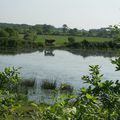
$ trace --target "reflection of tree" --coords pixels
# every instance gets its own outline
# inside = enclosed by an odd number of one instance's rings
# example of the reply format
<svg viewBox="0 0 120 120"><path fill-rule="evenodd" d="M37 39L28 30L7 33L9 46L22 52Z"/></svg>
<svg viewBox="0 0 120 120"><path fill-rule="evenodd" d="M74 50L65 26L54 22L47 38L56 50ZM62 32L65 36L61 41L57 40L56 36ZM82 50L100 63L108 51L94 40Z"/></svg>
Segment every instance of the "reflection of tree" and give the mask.
<svg viewBox="0 0 120 120"><path fill-rule="evenodd" d="M14 55L26 53L32 53L38 51L37 49L31 49L25 48L23 49L19 48L21 49L17 48L0 48L0 55ZM39 49L39 52L43 52L42 48L40 51Z"/></svg>
<svg viewBox="0 0 120 120"><path fill-rule="evenodd" d="M44 55L47 56L54 56L56 54L54 54L52 49L45 49L44 51Z"/></svg>
<svg viewBox="0 0 120 120"><path fill-rule="evenodd" d="M75 49L77 50L73 49L69 49L66 51L68 51L75 55L79 55L85 58L91 56L97 56L110 57L114 57L119 56L119 53L118 55L117 50L106 50L92 49Z"/></svg>
<svg viewBox="0 0 120 120"><path fill-rule="evenodd" d="M68 49L64 51L67 51L75 55L79 55L85 58L86 57L93 56L97 56L110 57L114 57L119 56L119 53L117 49L115 50L116 49L112 50L108 49L108 50L92 49ZM44 52L44 55L47 56L55 56L54 52L53 54L54 50L55 49L47 48L45 50L43 49L31 49L25 48L23 49L19 48L21 49L15 48L0 48L0 55L13 55L25 53L32 53L38 51L41 53Z"/></svg>

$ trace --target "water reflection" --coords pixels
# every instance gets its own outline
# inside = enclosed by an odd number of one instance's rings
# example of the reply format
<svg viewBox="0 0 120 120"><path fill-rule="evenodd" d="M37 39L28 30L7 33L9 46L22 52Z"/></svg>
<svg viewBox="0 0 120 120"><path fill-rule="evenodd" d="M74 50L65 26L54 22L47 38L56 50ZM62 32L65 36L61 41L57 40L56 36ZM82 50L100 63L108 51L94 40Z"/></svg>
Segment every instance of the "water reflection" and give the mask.
<svg viewBox="0 0 120 120"><path fill-rule="evenodd" d="M113 57L116 57L120 55L120 51L113 49L115 50L108 49L104 50L106 49L101 50L99 49L68 49L67 51L71 52L72 54L79 55L85 58L91 56L98 56L111 57L109 58Z"/></svg>
<svg viewBox="0 0 120 120"><path fill-rule="evenodd" d="M120 51L115 49L105 49L107 50L103 49L102 50L100 49L64 49L64 50L69 52L75 55L79 55L85 58L91 56L101 56L108 57L112 58L110 57L115 57L120 55ZM27 49L29 48L25 49L26 48L22 49L6 48L2 48L4 49L0 49L0 54L3 55L15 55L19 54L32 53L37 51L42 52L44 52L44 56L55 56L55 55L54 51L57 49L49 48L42 49L44 48L38 49Z"/></svg>
<svg viewBox="0 0 120 120"><path fill-rule="evenodd" d="M10 48L0 48L0 55L14 55L28 53L32 53L38 51L38 49L25 49L24 47L24 49ZM40 52L43 52L43 49L39 49Z"/></svg>
<svg viewBox="0 0 120 120"><path fill-rule="evenodd" d="M57 98L55 97L59 96L60 92L54 93L54 91L50 90L42 90L41 87L41 83L43 80L47 80L51 81L52 80L56 80L57 84L61 85L61 83L66 83L71 85L77 90L81 87L85 86L84 85L82 80L81 79L82 76L87 74L88 76L89 72L89 65L98 64L101 66L101 71L104 75L104 79L107 80L115 80L119 79L119 72L114 72L115 70L115 66L111 64L110 59L111 57L115 57L119 55L117 50L99 50L93 49L95 50L78 49L80 50L70 49L59 50L51 49L28 49L19 49L21 50L15 49L17 50L11 49L2 49L0 52L0 70L1 72L4 68L9 66L22 67L21 71L22 77L26 78L27 80L33 78L35 78L35 84L34 81L26 81L23 83L29 85L29 87L33 85L34 82L34 86L28 89L28 98L29 100L33 100L37 102L47 102L52 103L52 97ZM73 88L69 86L68 86L66 86L67 89ZM66 88L65 87L61 87L61 89L65 89ZM53 56L55 57L50 57Z"/></svg>
<svg viewBox="0 0 120 120"><path fill-rule="evenodd" d="M44 51L44 55L47 56L55 56L54 52L53 54L54 50L52 49L45 49Z"/></svg>

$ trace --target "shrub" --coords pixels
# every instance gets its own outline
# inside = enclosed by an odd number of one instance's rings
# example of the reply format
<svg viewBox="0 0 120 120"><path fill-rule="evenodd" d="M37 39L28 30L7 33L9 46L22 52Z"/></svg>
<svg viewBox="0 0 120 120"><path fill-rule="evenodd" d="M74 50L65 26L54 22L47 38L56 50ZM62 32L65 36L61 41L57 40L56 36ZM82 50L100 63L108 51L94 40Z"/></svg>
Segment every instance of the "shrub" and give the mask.
<svg viewBox="0 0 120 120"><path fill-rule="evenodd" d="M82 79L85 83L89 86L85 88L81 88L79 94L77 95L70 95L60 96L53 105L43 105L43 107L39 106L35 103L29 104L29 107L33 107L29 109L22 110L22 113L16 112L16 108L18 108L18 106L14 103L19 102L16 99L15 94L12 94L8 91L6 91L6 87L1 86L0 89L2 88L2 90L0 90L0 117L2 116L1 120L2 118L9 119L8 116L11 115L15 116L22 119L26 117L26 115L28 119L55 120L106 120L119 120L120 118L120 84L119 80L115 81L110 81L106 80L102 81L103 77L104 76L100 73L100 69L99 65L91 65L89 70L91 74L83 76ZM44 89L56 89L56 81L51 82L46 80L47 81L43 81L41 87ZM12 73L11 70L5 70L5 72L1 72L0 75L3 80L7 78L9 82L8 78L12 78L16 80L13 76L17 73ZM116 71L120 70L120 58L117 59L113 60L112 59L112 63L116 65ZM6 83L2 82L2 85L9 83L5 81L5 82ZM25 104L19 104L22 105L27 105L23 101L21 102ZM68 88L66 87L60 87L63 88ZM63 86L67 86L69 85L65 85Z"/></svg>
<svg viewBox="0 0 120 120"><path fill-rule="evenodd" d="M71 37L68 37L68 42L72 44L73 43L75 42L75 38Z"/></svg>
<svg viewBox="0 0 120 120"><path fill-rule="evenodd" d="M7 118L9 114L13 114L15 110L19 107L18 101L18 97L17 93L19 82L20 84L20 79L18 69L13 68L15 67L12 68L8 67L10 68L5 68L4 72L0 72L0 117L2 117L2 119L7 119Z"/></svg>
<svg viewBox="0 0 120 120"><path fill-rule="evenodd" d="M16 91L18 84L19 86L20 78L19 74L20 74L18 71L19 68L17 69L13 67L12 68L8 67L10 68L6 68L5 67L4 72L0 72L0 89L2 90L6 89L4 90L12 91Z"/></svg>
<svg viewBox="0 0 120 120"><path fill-rule="evenodd" d="M54 105L55 106L51 106L46 109L43 115L44 117L44 119L54 119L58 120L60 119L67 120L68 118L72 120L72 119L77 120L119 120L120 118L120 85L119 81L116 81L116 82L105 80L107 81L102 82L102 78L103 76L104 75L100 74L100 69L98 65L94 65L96 66L90 66L90 75L83 76L82 79L82 81L83 79L85 84L86 82L89 86L85 88L81 88L80 91L79 95L71 96L61 96L60 99L58 99ZM117 63L118 63L118 59L114 60L115 65ZM117 70L119 70L120 66L120 64L118 64L117 65ZM72 101L72 105L71 102L68 101Z"/></svg>

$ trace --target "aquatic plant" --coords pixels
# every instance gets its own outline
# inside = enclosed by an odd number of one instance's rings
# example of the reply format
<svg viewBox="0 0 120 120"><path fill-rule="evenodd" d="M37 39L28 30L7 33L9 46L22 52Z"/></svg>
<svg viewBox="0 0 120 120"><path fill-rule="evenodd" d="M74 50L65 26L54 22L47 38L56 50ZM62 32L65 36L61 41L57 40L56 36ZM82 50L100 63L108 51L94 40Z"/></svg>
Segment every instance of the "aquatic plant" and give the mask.
<svg viewBox="0 0 120 120"><path fill-rule="evenodd" d="M66 83L62 83L60 86L60 90L61 92L64 91L69 92L73 92L74 89L72 85L71 87L71 85Z"/></svg>
<svg viewBox="0 0 120 120"><path fill-rule="evenodd" d="M30 87L34 87L35 83L35 79L31 78L31 79L22 80L21 83L22 86Z"/></svg>
<svg viewBox="0 0 120 120"><path fill-rule="evenodd" d="M43 82L42 80L41 87L42 89L46 89L55 90L57 88L57 84L56 81L52 81L44 80Z"/></svg>
<svg viewBox="0 0 120 120"><path fill-rule="evenodd" d="M8 87L9 87L9 83L13 84L14 86L18 85L19 77L16 70L15 69L11 70L10 68L5 70L5 72L0 72L0 79L3 86L0 87L0 119L3 120L12 120L17 118L23 120L29 119L38 120L119 120L120 118L120 84L119 80L115 81L106 80L102 81L103 77L104 76L100 73L100 69L99 65L90 65L90 70L89 68L90 73L89 75L85 75L81 78L83 79L85 85L87 82L88 87L84 88L85 87L81 88L78 95L63 95L56 99L56 102L52 105L48 105L42 104L44 105L39 105L35 103L29 103L31 102L26 103L23 99L20 102L17 98L17 93L10 90L5 87L8 83ZM49 81L45 80L44 82L43 80L41 87L47 89L56 89L56 81ZM119 62L120 58L119 58L112 61L116 66L116 70L119 71L120 66ZM13 76L16 75L17 77Z"/></svg>

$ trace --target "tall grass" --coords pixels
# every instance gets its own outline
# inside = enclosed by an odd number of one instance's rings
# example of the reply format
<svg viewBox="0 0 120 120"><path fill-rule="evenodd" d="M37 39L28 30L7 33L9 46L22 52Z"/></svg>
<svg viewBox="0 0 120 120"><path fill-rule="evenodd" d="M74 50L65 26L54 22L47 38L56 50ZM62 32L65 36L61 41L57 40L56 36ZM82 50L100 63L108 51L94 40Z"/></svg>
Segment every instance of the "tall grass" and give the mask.
<svg viewBox="0 0 120 120"><path fill-rule="evenodd" d="M42 81L41 85L41 89L49 89L47 90L51 89L49 90L55 90L57 88L57 84L56 81L51 81L45 80L43 81Z"/></svg>
<svg viewBox="0 0 120 120"><path fill-rule="evenodd" d="M71 85L66 83L62 83L60 86L60 88L59 88L61 92L65 91L66 92L73 92L74 89L72 85L71 87Z"/></svg>
<svg viewBox="0 0 120 120"><path fill-rule="evenodd" d="M34 87L35 83L35 79L31 78L31 79L22 80L21 83L22 86L29 87Z"/></svg>

